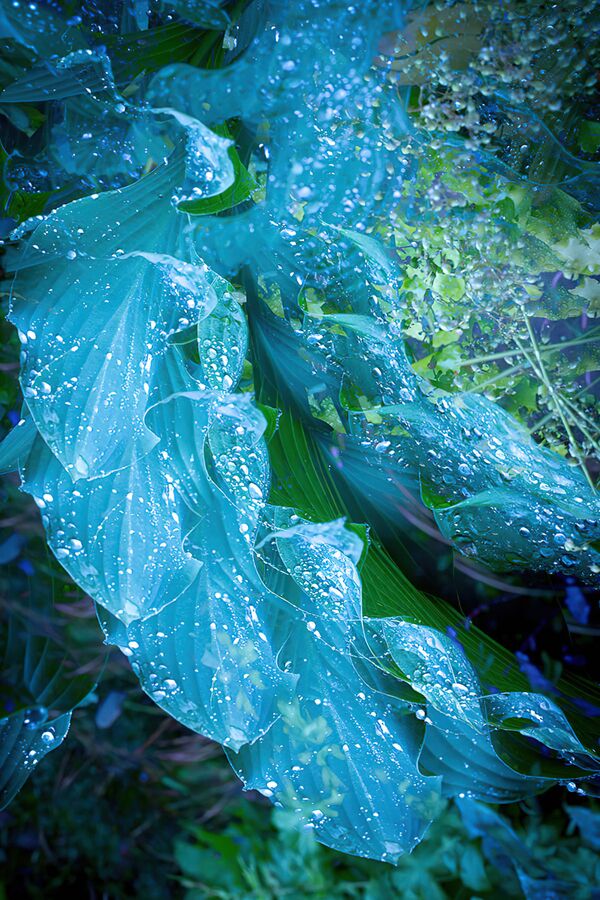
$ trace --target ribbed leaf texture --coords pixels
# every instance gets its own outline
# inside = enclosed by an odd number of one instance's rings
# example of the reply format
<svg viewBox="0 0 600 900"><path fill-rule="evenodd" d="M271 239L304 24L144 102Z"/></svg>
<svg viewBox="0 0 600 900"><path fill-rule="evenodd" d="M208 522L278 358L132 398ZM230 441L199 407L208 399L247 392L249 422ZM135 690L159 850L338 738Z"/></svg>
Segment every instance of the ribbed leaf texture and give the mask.
<svg viewBox="0 0 600 900"><path fill-rule="evenodd" d="M22 343L23 421L3 446L3 468L16 467L40 509L51 549L69 574L95 601L107 641L123 649L148 696L186 726L221 743L245 785L296 811L322 842L343 851L393 862L419 842L447 796L464 798L462 812L474 834L486 833L485 810L474 801L513 801L562 781L589 786L598 770L598 735L583 720L577 689L566 678L552 696L530 691L512 656L475 629L459 628L457 612L414 588L391 549L428 531L434 554L448 545L482 569L578 577L582 584L598 585L600 507L589 462L595 441L589 411L553 380L557 363L543 323L565 320L564 346L587 347L596 271L581 249L598 243L591 216L598 167L557 144L540 117L517 102L483 52L490 42L501 52L503 36L492 4L430 4L330 0L234 4L181 0L167 4L182 24L148 29L144 16L102 45L85 32L29 12L17 21L7 3L0 21L4 34L37 54L31 68L13 73L0 98L3 110L40 102L57 111L44 152L53 182L43 215L22 222L6 255L12 281L10 315ZM463 338L480 313L483 348L493 356L491 323L506 336L506 367L488 375L501 384L514 364L524 378L497 395L457 376L467 366ZM524 210L541 182L563 199L558 223ZM547 405L533 421L508 396L530 397L537 383ZM564 382L588 376L595 364L566 354ZM14 716L0 740L28 752ZM480 55L474 64L464 61L462 39ZM435 33L447 43L443 53L423 36ZM552 274L561 268L571 279L560 290ZM164 60L170 40L186 56ZM448 110L450 85L464 105ZM514 857L518 878L531 877ZM598 703L591 684L585 702Z"/></svg>

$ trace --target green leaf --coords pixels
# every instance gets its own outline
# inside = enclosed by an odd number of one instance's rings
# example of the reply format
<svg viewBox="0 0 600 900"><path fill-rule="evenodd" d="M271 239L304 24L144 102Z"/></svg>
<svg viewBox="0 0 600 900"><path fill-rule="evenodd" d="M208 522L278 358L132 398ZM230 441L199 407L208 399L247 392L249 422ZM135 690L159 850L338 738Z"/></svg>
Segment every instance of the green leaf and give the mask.
<svg viewBox="0 0 600 900"><path fill-rule="evenodd" d="M441 295L443 299L448 300L458 301L465 295L465 283L464 279L458 276L448 275L437 273L432 284L432 289L437 293Z"/></svg>
<svg viewBox="0 0 600 900"><path fill-rule="evenodd" d="M210 51L214 35L207 35L202 28L187 23L173 23L130 34L111 35L103 34L101 43L105 46L111 60L116 84L126 84L142 72L155 72L173 63L186 63L198 54L203 55L203 50Z"/></svg>
<svg viewBox="0 0 600 900"><path fill-rule="evenodd" d="M5 116L17 129L23 132L30 138L44 122L46 120L46 116L34 106L28 104L12 105L0 103L0 114Z"/></svg>
<svg viewBox="0 0 600 900"><path fill-rule="evenodd" d="M251 198L253 193L259 185L241 161L238 152L234 147L230 147L228 153L233 166L234 176L234 183L222 192L213 196L196 200L180 202L177 206L179 210L195 216L214 215L233 208Z"/></svg>
<svg viewBox="0 0 600 900"><path fill-rule="evenodd" d="M585 120L581 122L579 133L579 143L582 149L585 153L594 154L600 147L600 122Z"/></svg>
<svg viewBox="0 0 600 900"><path fill-rule="evenodd" d="M7 179L8 173L8 165L10 157L0 141L0 215L15 219L15 224L20 224L28 219L43 213L50 199L58 193L58 191L42 192L26 192L14 189Z"/></svg>

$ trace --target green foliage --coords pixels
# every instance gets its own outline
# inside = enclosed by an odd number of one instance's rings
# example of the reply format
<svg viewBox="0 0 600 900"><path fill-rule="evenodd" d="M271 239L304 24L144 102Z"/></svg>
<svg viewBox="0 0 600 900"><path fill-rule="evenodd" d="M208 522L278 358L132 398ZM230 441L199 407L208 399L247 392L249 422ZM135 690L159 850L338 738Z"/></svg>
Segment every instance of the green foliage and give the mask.
<svg viewBox="0 0 600 900"><path fill-rule="evenodd" d="M403 328L413 355L413 370L428 380L437 391L478 393L501 404L540 441L584 467L586 458L596 457L600 443L594 422L597 403L591 383L600 364L600 331L592 324L599 311L600 287L588 275L595 273L594 233L583 207L559 188L534 188L513 182L480 165L463 149L447 148L419 154L417 180L403 189L416 207L410 222L398 217L394 226L396 248L406 267L403 282ZM560 272L565 270L575 283L566 282Z"/></svg>
<svg viewBox="0 0 600 900"><path fill-rule="evenodd" d="M52 569L57 566L48 558L46 577L27 578L24 572L32 571L31 563L21 562L20 569L15 563L27 541L18 531L2 542L3 565L0 586L5 597L0 622L0 668L2 675L0 682L0 809L10 803L27 778L42 759L61 744L69 728L72 710L85 701L93 689L99 668L97 662L74 654L61 631L53 596L58 596L62 577L52 578ZM17 514L29 505L21 495L13 498L12 511ZM38 552L48 556L40 540Z"/></svg>
<svg viewBox="0 0 600 900"><path fill-rule="evenodd" d="M46 192L30 193L13 189L7 181L6 173L9 156L0 142L0 208L2 215L14 219L16 224L42 213L48 200L52 196L52 192Z"/></svg>
<svg viewBox="0 0 600 900"><path fill-rule="evenodd" d="M229 158L232 162L234 179L232 184L223 191L213 196L195 200L182 201L178 205L178 210L194 215L215 215L231 209L251 198L259 186L256 180L241 161L238 151L233 144L228 151ZM220 136L232 140L231 130L226 125L216 126L213 130Z"/></svg>
<svg viewBox="0 0 600 900"><path fill-rule="evenodd" d="M581 148L587 153L592 154L597 152L600 147L600 123L588 120L581 123L579 134L579 140Z"/></svg>
<svg viewBox="0 0 600 900"><path fill-rule="evenodd" d="M487 796L496 776L509 782L505 797L545 787L542 775L564 779L583 776L597 747L590 707L597 699L591 686L560 674L560 662L547 657L543 676L466 621L462 612L416 588L397 565L411 559L395 527L380 537L375 503L357 503L332 463L363 412L365 424L379 423L399 410L371 404L357 377L328 397L318 397L321 385L305 400L313 420L308 427L286 397L271 395L263 384L268 460L262 418L249 404L264 361L256 340L247 360L244 309L235 275L214 310L208 302L197 320L189 313L199 297L214 294L217 277L196 258L198 250L237 259L230 245L203 239L211 228L227 238L227 229L218 230L240 212L256 212L249 201L268 201L266 166L256 160L240 125L234 90L220 92L228 122L210 130L181 111L189 89L193 106L228 51L245 41L254 24L236 21L246 4L199 0L153 4L153 15L178 22L144 28L144 33L102 33L85 21L71 20L67 29L54 11L18 20L12 8L0 20L11 47L0 69L9 152L0 147L2 212L17 223L88 193L80 204L66 205L37 229L34 247L43 257L19 281L14 304L27 352L22 370L28 403L40 430L35 453L40 469L24 476L42 509L56 555L101 605L104 633L128 654L148 693L196 731L214 734L241 753L230 758L248 782L315 815L311 828L302 828L289 811L271 812L262 804L227 804L240 791L215 746L176 725L138 695L121 657L111 652L98 691L89 693L105 661L90 606L56 564L40 550L38 519L26 510L33 537L22 536L20 515L15 535L8 534L1 550L10 557L4 649L8 688L1 694L0 757L5 763L6 799L13 795L28 767L19 764L42 753L26 731L33 712L44 726L67 719L54 737L63 740L72 707L74 726L64 756L53 755L3 818L7 891L23 890L33 898L68 892L103 896L171 897L179 891L188 898L364 897L365 899L554 895L554 883L579 900L589 896L598 858L584 842L597 829L594 806L569 815L582 834L570 833L559 809L544 817L512 806L510 823L491 808L459 803L463 820L450 805L432 826L422 846L400 858L398 869L350 858L320 846L314 837L345 847L338 834L357 834L354 852L388 858L388 842L372 851L368 842L381 812L392 812L387 826L401 832L405 845L392 845L391 858L412 847L409 831L420 814L423 824L417 841L436 807L435 799L410 794L393 767L406 753L400 742L382 757L367 757L376 745L355 701L369 692L369 716L387 715L398 699L393 729L411 744L406 780L445 778L447 793L462 796L453 778L459 760L475 796ZM591 171L561 148L557 169L544 189L524 187L514 172L522 171L523 154L511 161L510 178L501 151L489 166L473 162L466 143L486 127L458 97L452 110L443 94L448 84L441 76L433 91L414 79L409 96L417 129L461 135L443 149L436 140L415 146L420 168L403 199L415 202L416 222L387 209L377 237L387 238L387 248L368 236L341 230L387 277L397 256L404 265L403 308L399 325L411 351L410 363L431 395L480 394L498 404L560 456L570 456L592 482L587 460L597 448L596 432L590 424L596 402L584 378L598 369L597 330L586 326L598 312L598 229L577 200L557 188L562 175ZM135 128L142 108L129 101L144 94L145 76L157 73L150 104L173 82L175 101L142 110L161 157L176 146L167 164L153 170L155 157L147 147L112 182L79 158L72 171L67 165L82 122L118 121L96 145L109 151L112 138L129 115ZM309 288L291 274L293 306L280 291L264 302L288 326L288 339L305 313L348 348L380 337L379 322ZM180 512L185 523L198 514L195 548L201 575L195 592L165 591L156 606L146 605L144 590L155 574L138 563L154 557L157 522L149 517L186 485L186 507L166 508L173 545L161 541L160 569L168 573L192 532L179 532ZM252 424L246 449L258 466L238 454L243 442L197 402L198 382L184 378L148 409L144 396L161 381L152 366L201 370L212 391L232 390L240 377L237 414ZM57 161L57 128L50 143L52 190L13 190L12 173L27 146L30 164L52 130L52 114L61 106L74 142L64 157L67 173L83 176L69 187L69 195L54 187L66 176ZM474 498L456 502L450 474L441 486L420 475L420 498L442 526L445 515L475 508L482 535L508 489L479 490ZM290 702L279 692L254 733L217 719L254 719L260 697L233 681L260 655L263 641L277 662L245 673L246 686L264 689L263 677L279 676L279 654L289 655L287 682L298 679L303 691ZM245 602L262 594L261 577L286 602L291 635L273 643L267 615L257 637L248 627ZM311 219L310 204L297 204L291 214L306 230L292 244L308 255L326 250L311 239L326 220ZM286 166L289 138L281 124L277 146L278 91L266 117L274 171ZM0 452L1 469L20 466L32 442L29 424L13 431ZM14 425L19 397L15 365L8 357L0 381L0 411ZM360 629L386 641L372 672L353 642ZM268 488L268 465L275 471L270 503L289 506L309 521L247 503L246 494L262 499ZM93 59L88 69L72 61L49 74L43 59L86 48ZM149 498L148 506L129 514L121 531L105 526L122 500ZM45 327L64 303L74 355L64 356L64 328L57 335ZM85 430L76 418L99 386L114 380ZM183 177L183 146L190 135L197 139L186 147L194 183L184 200L171 196ZM125 451L142 432L145 454L106 460L116 434ZM307 80L299 72L289 97L314 95L311 45ZM126 297L124 324L112 346L114 318L106 282L119 302ZM243 115L262 117L252 66L244 69L251 107ZM289 217L258 222L278 237L298 236ZM464 41L478 51L485 32L476 15L465 25ZM181 321L168 321L158 346L154 333L164 310L181 301ZM597 150L595 123L585 122L578 134L584 153ZM551 134L533 161L532 176L547 175ZM389 430L402 439L418 419L409 402L403 419ZM247 547L235 529L249 507L256 513ZM162 440L156 469L142 473L153 437ZM55 473L76 449L75 472L82 476L76 491L67 472ZM418 62L434 46L405 30ZM460 71L470 69L455 35L449 42ZM364 757L360 742L340 746L344 735L369 735ZM121 179L137 182L97 199L96 185L122 188ZM107 363L122 353L129 363L127 376ZM387 294L380 283L368 284L386 312ZM527 692L529 681L539 679L549 699ZM321 808L313 809L317 796L334 810L325 825ZM273 247L256 242L260 269ZM269 617L279 626L280 608L269 595ZM213 681L197 679L201 663L216 672ZM201 188L204 150L215 152ZM258 44L259 78L271 70ZM139 359L131 351L130 334L141 335ZM235 582L222 559L241 563ZM495 59L487 72L493 82L502 72ZM316 773L323 778L312 792L304 783ZM370 479L365 465L356 484L359 491ZM288 268L274 253L266 268ZM172 129L156 123L165 114L176 119ZM477 584L470 599L494 594ZM581 591L579 622L590 613ZM361 182L348 158L348 182ZM304 134L306 145L329 126ZM442 122L423 124L435 108ZM449 26L445 14L433 23L443 31ZM35 576L35 591L23 586L24 577ZM459 83L471 103L473 84ZM349 801L338 811L335 806L346 789ZM59 417L48 400L65 402ZM92 473L87 460L108 462ZM281 774L291 784L282 788L272 776ZM13 502L14 484L6 489L7 507ZM289 597L279 587L295 578ZM220 647L206 631L219 629ZM285 379L294 354L284 356ZM352 598L344 610L333 598ZM381 479L385 499L392 479ZM94 577L101 570L106 596ZM161 477L169 487L154 495ZM110 407L123 388L124 402ZM65 256L61 238L73 242ZM2 524L8 530L14 526L10 514ZM328 741L332 726L340 745ZM216 138L235 135L235 145ZM359 110L363 86L356 83Z"/></svg>
<svg viewBox="0 0 600 900"><path fill-rule="evenodd" d="M178 896L172 845L184 823L207 817L218 829L226 820L220 812L231 794L238 796L241 789L232 779L231 772L218 747L184 730L141 697L137 685L117 652L109 660L102 686L87 706L75 713L67 741L59 753L50 754L0 819L0 882L9 898L26 895L34 900L62 895L118 898L139 897L160 900Z"/></svg>
<svg viewBox="0 0 600 900"><path fill-rule="evenodd" d="M386 900L393 897L403 900L459 900L476 897L523 897L523 889L506 853L522 847L515 860L522 861L551 892L559 881L570 888L572 898L590 899L599 870L600 859L590 846L583 846L565 816L557 812L544 821L533 809L523 818L518 836L512 831L510 820L493 814L499 840L519 842L514 845L490 844L491 836L475 834L470 818L466 817L467 828L457 808L449 805L413 853L402 858L395 869L377 862L344 856L318 844L310 830L299 831L293 816L278 809L270 813L261 805L248 804L230 808L228 825L219 833L190 824L188 837L175 840L175 859L181 871L180 882L186 889L185 900L302 900L305 896L320 900L339 899Z"/></svg>

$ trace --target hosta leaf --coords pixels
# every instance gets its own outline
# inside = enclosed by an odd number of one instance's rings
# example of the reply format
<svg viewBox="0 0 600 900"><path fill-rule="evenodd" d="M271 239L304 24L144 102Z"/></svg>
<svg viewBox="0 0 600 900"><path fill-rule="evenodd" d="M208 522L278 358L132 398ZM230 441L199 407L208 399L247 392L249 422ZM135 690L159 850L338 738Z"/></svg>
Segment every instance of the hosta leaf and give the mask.
<svg viewBox="0 0 600 900"><path fill-rule="evenodd" d="M265 588L258 575L252 553L252 543L268 486L267 452L261 438L265 420L247 401L226 396L222 399L182 394L156 409L164 418L162 453L169 461L175 491L181 494L189 508L193 525L187 543L200 570L187 590L157 613L130 625L125 636L116 641L125 648L148 693L162 706L193 729L235 749L260 736L278 715L277 703L290 696L297 677L283 672L272 637L273 623L282 607L281 599Z"/></svg>
<svg viewBox="0 0 600 900"><path fill-rule="evenodd" d="M46 58L65 52L65 47L75 50L84 47L85 43L73 22L69 26L54 10L41 6L15 7L14 3L3 3L0 7L0 36L4 39L12 39Z"/></svg>
<svg viewBox="0 0 600 900"><path fill-rule="evenodd" d="M370 617L397 617L434 628L439 640L439 633L456 635L471 663L488 688L509 692L525 691L530 685L519 669L515 658L488 635L465 621L459 611L417 589L394 563L372 532L367 554L360 564L363 593L363 614ZM380 489L374 494L364 490L371 473L354 462L346 439L342 453L331 456L327 453L328 442L316 442L289 413L284 413L279 419L279 427L269 446L275 478L270 501L296 507L305 516L321 521L348 514L348 499L355 496L358 484L365 492L363 497L371 497L378 511L389 499L389 480L382 476ZM590 722L578 710L571 698L580 698L583 687L582 682L572 683L569 678L560 680L560 702L568 712L569 719L577 722L578 733L585 733ZM591 684L587 683L587 698L592 705L598 705L598 696ZM348 494L337 476L340 472L348 478L352 491ZM586 736L587 747L593 746L594 724Z"/></svg>
<svg viewBox="0 0 600 900"><path fill-rule="evenodd" d="M74 258L40 262L20 270L16 288L26 299L15 303L12 318L19 329L26 357L22 378L26 401L49 446L74 478L106 475L128 464L134 443L145 453L157 440L145 423L145 415L156 361L167 350L169 338L217 300L201 269L183 266L165 256L156 261L139 254L105 260L88 259L73 249ZM57 330L54 334L44 329L50 303Z"/></svg>
<svg viewBox="0 0 600 900"><path fill-rule="evenodd" d="M118 34L102 34L102 43L110 57L116 83L120 85L126 84L142 72L154 72L169 64L186 61L200 50L204 44L206 36L204 30L185 23L172 23L142 30L136 33Z"/></svg>
<svg viewBox="0 0 600 900"><path fill-rule="evenodd" d="M494 567L560 571L565 567L594 582L598 560L593 544L596 528L593 516L586 527L587 511L597 509L598 499L581 471L569 466L563 458L537 445L507 412L486 398L471 394L430 398L410 368L401 342L370 317L350 314L320 316L319 324L331 340L327 356L356 381L355 371L367 382L364 360L368 358L385 376L385 395L393 403L377 405L370 401L362 411L348 411L347 429L361 435L362 469L380 469L388 483L380 499L380 510L392 511L400 501L400 492L389 488L390 479L414 491L419 480L430 497L437 496L435 515L439 528L462 552ZM321 357L302 330L295 332L295 356L305 373L296 375L297 382L322 368ZM266 349L278 384L293 371L288 352L283 353L277 341ZM277 334L286 327L275 323L275 317L261 310L260 315L268 320L268 328ZM358 481L358 490L367 491L369 478ZM331 374L340 384L339 369L331 368ZM292 335L286 350L294 353ZM342 457L347 442L340 441ZM489 517L484 528L483 516Z"/></svg>
<svg viewBox="0 0 600 900"><path fill-rule="evenodd" d="M49 614L51 607L49 598L33 587L29 599L29 609L24 612L10 610L10 615L4 615L0 629L0 664L3 676L0 691L0 809L9 803L44 756L62 743L68 730L72 709L82 702L94 687L94 676L72 672L68 655L55 639L40 632L35 625L36 618L26 613ZM19 575L13 574L15 586Z"/></svg>
<svg viewBox="0 0 600 900"><path fill-rule="evenodd" d="M60 746L66 736L69 727L71 716L70 712L54 718L51 723L31 725L25 723L30 721L24 712L0 720L0 810L9 804L38 764L48 752Z"/></svg>
<svg viewBox="0 0 600 900"><path fill-rule="evenodd" d="M149 42L116 35L88 53L66 41L67 55L20 72L2 95L4 104L47 103L53 163L88 186L123 183L151 169L130 186L67 204L41 221L23 223L14 240L33 233L6 261L16 272L11 301L23 348L22 386L37 436L18 434L5 449L38 502L54 553L96 602L107 640L122 648L147 693L182 723L222 743L243 780L292 812L324 842L354 853L395 862L421 839L445 796L464 795L498 801L517 800L566 779L582 780L597 770L595 737L566 718L577 683L564 678L548 688L557 703L528 690L513 658L464 622L462 614L416 589L391 559L409 560L412 549L447 581L448 545L484 564L598 580L598 504L587 469L575 473L562 456L540 448L511 415L488 397L461 391L463 333L487 340L494 323L507 321L520 340L540 299L557 309L565 295L538 286L563 268L592 279L595 226L583 233L579 212L565 204L565 232L535 209L528 191L523 203L494 172L549 185L577 178L579 194L595 185L595 169L560 145L541 117L520 112L483 79L471 115L488 117L493 136L459 165L472 122L445 136L435 125L412 128L394 79L371 67L384 28L399 27L396 7L332 2L257 5L239 29L244 52L224 54L237 40L222 2L174 3L170 9L207 29L191 56L189 43L149 80L136 78L163 58L174 31L145 57ZM253 382L262 401L285 410L280 429L265 440L266 422L252 399ZM241 157L260 175L261 203L230 211L253 194L250 177L223 128L238 134ZM445 146L421 185L414 172L432 139ZM421 373L411 366L406 326L414 343L429 340ZM454 244L445 207L454 209L469 240ZM30 681L41 692L57 688L36 665ZM485 218L490 204L501 221L490 243ZM445 185L441 176L450 158L460 171ZM482 883L481 867L468 862L470 884ZM533 336L539 372L549 357ZM246 298L214 272L245 284ZM436 538L437 556L413 526ZM94 144L90 159L81 148L84 133ZM542 145L531 161L524 140ZM253 328L250 355L244 299ZM421 40L410 37L415 68ZM425 877L414 881L426 894L432 882ZM23 40L11 18L4 30ZM479 24L462 30L480 41ZM540 872L518 871L535 885ZM54 114L64 111L64 135ZM349 511L360 525L344 525Z"/></svg>
<svg viewBox="0 0 600 900"><path fill-rule="evenodd" d="M381 635L388 647L392 659L414 688L426 697L433 707L449 716L470 724L475 729L481 728L481 716L476 712L478 705L477 699L480 689L475 673L459 645L435 630L396 619L368 620L368 626Z"/></svg>
<svg viewBox="0 0 600 900"><path fill-rule="evenodd" d="M0 103L0 113L8 119L14 127L31 137L46 120L44 113L40 112L34 105L20 104L17 106L10 104L4 104Z"/></svg>
<svg viewBox="0 0 600 900"><path fill-rule="evenodd" d="M91 94L114 89L114 83L109 60L105 53L78 50L63 57L53 69L49 71L47 66L40 65L31 69L5 88L0 95L0 102L4 104L24 104L55 100L63 100L86 93Z"/></svg>
<svg viewBox="0 0 600 900"><path fill-rule="evenodd" d="M190 133L186 177L182 152L143 180L125 189L67 204L39 225L16 263L18 273L13 286L12 320L18 327L25 354L22 385L31 414L53 452L74 478L101 476L127 465L133 442L145 453L156 440L144 423L153 371L172 334L192 323L216 302L212 276L206 279L206 269L175 260L174 255L182 251L184 219L170 203L173 191L192 178L199 190L208 169L221 164L226 168L211 181L226 185L232 176L226 143L198 124L185 120ZM122 232L113 226L117 220L123 230L132 229L125 253ZM43 326L51 310L55 327L52 332ZM101 392L102 403L95 402Z"/></svg>
<svg viewBox="0 0 600 900"><path fill-rule="evenodd" d="M75 481L39 437L22 471L24 489L33 494L47 526L49 543L58 560L75 580L97 601L126 622L152 614L184 590L194 577L198 565L184 548L183 502L173 491L168 472L162 465L158 449L134 457L128 466L108 475L90 480L80 478Z"/></svg>
<svg viewBox="0 0 600 900"><path fill-rule="evenodd" d="M0 653L4 677L0 697L0 717L32 709L38 709L37 717L32 711L29 724L40 724L46 721L49 713L66 713L79 704L94 687L94 677L88 674L73 674L68 652L53 638L42 632L31 613L49 615L52 611L49 597L34 586L31 590L27 610L11 610L11 616L4 616L0 636ZM19 576L13 572L16 585Z"/></svg>
<svg viewBox="0 0 600 900"><path fill-rule="evenodd" d="M470 838L480 838L483 852L488 862L500 871L508 884L515 879L517 888L529 900L545 897L584 900L594 896L597 872L593 871L596 860L590 855L581 860L584 868L573 866L573 860L562 859L554 853L548 854L545 847L525 842L504 817L497 812L473 800L465 798L456 802Z"/></svg>
<svg viewBox="0 0 600 900"><path fill-rule="evenodd" d="M27 417L19 422L5 437L0 444L0 474L4 474L18 470L29 454L37 433L35 426L31 417Z"/></svg>
<svg viewBox="0 0 600 900"><path fill-rule="evenodd" d="M563 768L565 776L573 762L592 772L598 771L598 759L583 747L560 709L549 699L536 694L521 692L494 693L485 697L475 671L457 642L436 630L398 620L368 620L368 631L382 638L390 656L415 689L427 699L427 727L421 760L425 770L444 775L444 789L453 793L460 791L489 800L506 800L528 791L542 789L549 774L538 762L537 777L532 778L507 764L499 754L502 744L496 745L494 729L512 728L556 751L565 761ZM465 755L464 746L469 746L469 753Z"/></svg>
<svg viewBox="0 0 600 900"><path fill-rule="evenodd" d="M488 720L501 727L505 720L515 719L524 722L518 729L522 734L535 739L549 748L558 751L561 756L573 763L584 767L589 766L591 771L598 770L598 764L586 750L568 722L564 714L551 699L532 692L510 693L500 693L485 697L484 706Z"/></svg>
<svg viewBox="0 0 600 900"><path fill-rule="evenodd" d="M300 673L295 700L278 703L280 717L262 739L229 759L248 787L259 790L299 814L303 821L312 825L320 841L355 854L393 861L414 847L434 813L439 792L439 780L423 778L416 765L421 733L418 721L403 714L402 704L374 691L357 678L349 652L349 642L360 620L360 586L354 565L361 551L357 536L343 534L339 523L324 527L298 522L298 516L286 520L282 511L274 514L275 531L265 545L265 561L290 585L285 594L290 598L294 581L298 621L283 650L287 668ZM338 706L343 691L343 710Z"/></svg>
<svg viewBox="0 0 600 900"><path fill-rule="evenodd" d="M241 161L237 152L234 148L230 148L229 153L234 171L234 181L231 186L216 196L180 203L178 208L193 215L213 215L233 208L249 199L257 188L258 184Z"/></svg>

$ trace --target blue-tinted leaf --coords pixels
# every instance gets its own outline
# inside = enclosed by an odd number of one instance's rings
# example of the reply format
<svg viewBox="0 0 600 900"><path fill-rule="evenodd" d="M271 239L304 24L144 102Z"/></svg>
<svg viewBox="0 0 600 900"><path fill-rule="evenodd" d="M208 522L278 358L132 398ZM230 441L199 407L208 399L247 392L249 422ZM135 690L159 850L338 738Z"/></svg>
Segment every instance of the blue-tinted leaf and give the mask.
<svg viewBox="0 0 600 900"><path fill-rule="evenodd" d="M39 438L23 470L23 488L33 494L47 528L49 542L58 560L88 594L126 622L151 614L182 592L192 580L199 566L184 548L183 504L161 464L158 448L147 454L135 454L129 466L109 475L90 480L80 478L75 481Z"/></svg>
<svg viewBox="0 0 600 900"><path fill-rule="evenodd" d="M17 558L19 556L24 540L20 534L15 533L0 544L0 565L6 564Z"/></svg>
<svg viewBox="0 0 600 900"><path fill-rule="evenodd" d="M185 20L189 21L204 28L219 30L225 30L229 22L229 16L224 8L227 0L167 0L166 5L172 9Z"/></svg>
<svg viewBox="0 0 600 900"><path fill-rule="evenodd" d="M12 39L43 56L48 57L65 52L65 47L75 50L85 45L76 27L67 26L64 20L52 10L42 6L20 5L3 2L0 8L0 37Z"/></svg>
<svg viewBox="0 0 600 900"><path fill-rule="evenodd" d="M142 128L138 172L156 135L177 147L165 163L130 187L67 205L37 226L16 265L12 315L23 337L23 390L39 435L20 467L41 508L54 551L97 602L106 637L127 653L147 692L180 721L224 743L245 781L301 815L324 843L393 862L422 837L444 792L508 801L542 789L568 772L592 771L596 763L558 708L540 696L506 692L489 698L467 655L436 626L444 616L402 577L383 579L383 608L407 605L415 618L363 622L358 533L343 527L334 484L323 496L319 482L297 498L280 473L272 507L265 505L271 476L262 418L248 393L232 394L248 371L246 322L238 295L202 265L199 255L220 271L238 272L241 266L254 319L273 308L276 327L264 326L256 383L265 376L324 444L361 505L367 499L393 518L408 494L459 550L488 564L576 574L597 581L597 499L581 473L574 474L563 459L537 447L509 415L484 398L443 395L412 370L403 340L402 265L372 234L385 230L409 176L398 139L410 133L392 81L369 70L392 4L375 17L371 4L271 3L264 31L226 71L173 64L155 76L147 93L141 78L139 115L125 104L125 115ZM120 132L114 88L102 51L59 61L50 79L38 67L9 86L4 100L65 102L68 135L51 150L65 169L93 177L93 167L71 140L102 110L109 114L98 132L100 144ZM231 145L199 123L235 117L255 128L258 148L269 161L266 201L250 214L208 220L187 213L228 210L237 185ZM532 776L504 758L499 739L513 731L544 746ZM203 1L174 8L196 21L222 13L223 3ZM443 272L434 282L453 301L458 295L455 276ZM283 496L316 516L310 523L276 503ZM99 167L114 173L114 159L99 148ZM372 216L374 198L383 198L385 221ZM557 773L546 774L551 751L558 756ZM544 873L519 871L534 884ZM42 690L42 668L31 679Z"/></svg>
<svg viewBox="0 0 600 900"><path fill-rule="evenodd" d="M444 794L452 796L463 794L493 801L507 801L544 788L547 783L543 778L532 778L520 774L505 763L496 752L481 702L482 691L473 668L459 648L451 639L436 630L392 619L369 620L369 632L383 636L391 658L409 680L411 685L427 699L427 709L416 712L427 725L420 760L422 770L441 775Z"/></svg>
<svg viewBox="0 0 600 900"><path fill-rule="evenodd" d="M555 858L548 856L545 849L528 846L513 829L506 819L494 810L472 800L460 799L457 804L468 834L472 838L481 838L483 852L489 863L501 872L506 883L516 894L519 888L527 900L539 900L544 897L550 900L566 900L573 897L582 900L595 897L594 873L582 871L568 872L565 866L555 865Z"/></svg>
<svg viewBox="0 0 600 900"><path fill-rule="evenodd" d="M360 585L355 567L361 549L359 540L336 523L327 527L310 525L274 512L276 529L265 544L265 561L284 575L287 597L294 597L298 607L293 628L282 652L286 668L300 673L295 700L278 703L280 717L262 739L229 759L248 787L257 789L298 814L302 821L312 825L320 841L351 853L393 861L416 845L435 812L440 786L439 779L422 777L417 766L421 729L416 719L406 716L402 704L367 687L355 673L349 643L360 622Z"/></svg>
<svg viewBox="0 0 600 900"><path fill-rule="evenodd" d="M37 631L35 617L21 614L19 610L10 610L10 615L5 615L0 624L0 668L2 675L0 682L0 809L9 803L43 757L61 744L68 730L72 710L88 696L94 685L94 677L88 673L73 672L68 664L68 655L55 639ZM30 613L48 613L50 609L49 597L33 585L28 600Z"/></svg>
<svg viewBox="0 0 600 900"><path fill-rule="evenodd" d="M575 806L567 806L566 809L572 822L574 822L580 833L583 841L595 850L600 850L600 813L594 810L583 807Z"/></svg>
<svg viewBox="0 0 600 900"><path fill-rule="evenodd" d="M9 804L38 764L48 752L59 747L66 735L70 724L71 714L67 713L53 719L51 723L26 724L27 713L18 713L0 721L0 810Z"/></svg>
<svg viewBox="0 0 600 900"><path fill-rule="evenodd" d="M154 411L163 417L161 449L172 471L173 487L189 508L191 528L187 544L199 571L187 590L155 614L131 624L126 632L109 632L109 638L124 646L149 695L186 725L234 749L258 737L270 726L278 712L278 703L290 697L297 677L283 672L272 635L272 621L279 613L282 601L261 583L252 554L252 544L268 486L267 451L261 437L265 425L260 413L241 398L206 396L191 393L176 395Z"/></svg>
<svg viewBox="0 0 600 900"><path fill-rule="evenodd" d="M29 453L37 432L31 417L27 417L19 422L5 437L0 444L0 474L17 471Z"/></svg>
<svg viewBox="0 0 600 900"><path fill-rule="evenodd" d="M22 383L27 404L48 445L73 478L101 476L128 465L133 442L137 452L146 452L157 441L144 423L153 371L172 334L194 322L216 300L205 271L172 256L182 251L185 220L171 205L173 190L185 190L190 179L201 191L202 178L219 163L225 167L211 182L227 184L233 176L225 142L196 123L185 121L190 131L187 156L176 154L171 162L129 188L68 204L40 224L16 263L18 273L13 288L12 320L18 327L24 351ZM52 331L44 326L51 311L54 324ZM125 251L122 230L131 232Z"/></svg>

